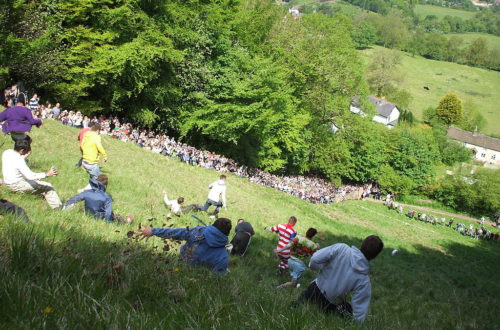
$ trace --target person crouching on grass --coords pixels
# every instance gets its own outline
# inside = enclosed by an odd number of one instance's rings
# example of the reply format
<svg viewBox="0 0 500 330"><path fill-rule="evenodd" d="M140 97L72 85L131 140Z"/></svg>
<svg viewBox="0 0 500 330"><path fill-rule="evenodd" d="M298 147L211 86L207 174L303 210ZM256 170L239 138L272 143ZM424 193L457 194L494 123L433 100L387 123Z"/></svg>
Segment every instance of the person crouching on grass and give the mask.
<svg viewBox="0 0 500 330"><path fill-rule="evenodd" d="M289 270L292 280L282 284L277 287L278 289L290 287L296 287L300 278L305 270L307 269L306 260L319 249L319 244L313 242L312 239L318 231L314 228L309 228L306 233L306 237L298 235L294 238L284 247L275 249L274 252L278 253L285 249L291 249L290 259L288 261Z"/></svg>
<svg viewBox="0 0 500 330"><path fill-rule="evenodd" d="M229 253L225 246L228 244L228 236L232 228L231 220L226 218L218 218L212 225L206 226L198 226L194 228L155 228L147 227L136 232L143 237L157 236L170 239L187 241L181 247L180 252L182 260L189 264L196 265L202 265L211 269L214 273L223 275L227 274L228 270Z"/></svg>
<svg viewBox="0 0 500 330"><path fill-rule="evenodd" d="M319 271L317 278L312 282L306 290L302 292L298 300L293 303L294 307L304 302L312 302L318 304L326 312L338 312L341 316L352 317L359 323L363 322L368 314L368 310L371 298L371 284L369 274L370 265L369 261L375 258L382 250L384 245L382 241L378 236L370 235L363 240L359 249L353 246L351 247L342 243L335 244L317 251L312 257L309 265L311 269ZM352 292L352 306L346 301L347 295Z"/></svg>
<svg viewBox="0 0 500 330"><path fill-rule="evenodd" d="M172 214L177 216L178 218L183 213L187 213L191 211L195 211L199 210L202 206L199 204L193 204L185 206L183 205L185 201L184 197L178 197L177 199L171 200L168 197L168 195L166 191L164 191L164 201L165 205L169 208L171 212L167 215L167 219L171 218Z"/></svg>

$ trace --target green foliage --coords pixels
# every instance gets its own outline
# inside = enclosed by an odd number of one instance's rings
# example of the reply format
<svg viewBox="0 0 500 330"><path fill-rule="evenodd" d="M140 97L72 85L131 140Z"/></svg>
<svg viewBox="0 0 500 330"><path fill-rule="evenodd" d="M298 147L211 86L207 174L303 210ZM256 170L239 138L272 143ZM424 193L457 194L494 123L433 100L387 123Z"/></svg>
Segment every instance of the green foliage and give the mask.
<svg viewBox="0 0 500 330"><path fill-rule="evenodd" d="M455 94L449 93L442 98L436 108L436 116L442 120L446 125L457 124L462 123L463 115L462 104L459 98Z"/></svg>
<svg viewBox="0 0 500 330"><path fill-rule="evenodd" d="M351 36L353 40L356 43L356 47L361 49L366 48L370 46L375 42L376 32L375 28L371 24L366 21L362 21L355 25L353 29Z"/></svg>
<svg viewBox="0 0 500 330"><path fill-rule="evenodd" d="M471 175L471 167L464 166L457 171L454 175L447 176L440 180L432 196L444 204L454 208L468 212L472 214L490 216L497 212L500 208L500 201L498 197L500 193L500 175L497 170L481 169L474 169Z"/></svg>
<svg viewBox="0 0 500 330"><path fill-rule="evenodd" d="M405 196L415 189L415 184L410 178L397 173L391 166L385 165L380 168L380 171L377 176L377 181L380 187L384 192L395 193L399 197Z"/></svg>
<svg viewBox="0 0 500 330"><path fill-rule="evenodd" d="M486 125L486 121L484 117L479 110L477 106L474 102L470 100L466 100L463 105L463 119L459 126L464 130L473 131L482 131Z"/></svg>
<svg viewBox="0 0 500 330"><path fill-rule="evenodd" d="M435 166L439 161L439 152L432 133L433 132L416 129L391 129L388 139L389 143L389 163L398 175L400 175L411 180L416 187L422 186L433 182L435 175Z"/></svg>
<svg viewBox="0 0 500 330"><path fill-rule="evenodd" d="M371 62L368 68L367 80L372 90L374 90L377 96L384 96L384 93L389 89L395 89L398 84L404 79L398 67L401 62L401 56L396 52L384 49L380 49L373 54Z"/></svg>

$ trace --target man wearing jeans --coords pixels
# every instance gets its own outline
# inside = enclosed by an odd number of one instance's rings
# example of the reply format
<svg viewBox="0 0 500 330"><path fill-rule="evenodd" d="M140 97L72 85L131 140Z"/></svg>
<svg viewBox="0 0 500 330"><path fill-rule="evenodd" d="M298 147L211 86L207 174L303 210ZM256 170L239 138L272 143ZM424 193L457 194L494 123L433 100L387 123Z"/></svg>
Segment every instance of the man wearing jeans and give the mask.
<svg viewBox="0 0 500 330"><path fill-rule="evenodd" d="M15 142L14 150L10 149L4 151L2 155L2 169L4 182L8 189L14 192L28 192L42 195L52 209L58 208L62 205L61 201L56 191L50 183L41 181L40 180L47 177L54 176L57 174L55 170L51 169L45 173L35 173L30 170L26 163L25 158L31 153L30 138L24 138Z"/></svg>
<svg viewBox="0 0 500 330"><path fill-rule="evenodd" d="M81 144L82 154L83 162L82 160L82 165L89 174L91 178L96 179L101 174L99 164L99 154L103 157L105 163L108 157L103 147L101 142L101 138L99 134L101 127L99 123L94 123L91 128L91 130L85 133Z"/></svg>
<svg viewBox="0 0 500 330"><path fill-rule="evenodd" d="M199 210L207 211L210 206L216 206L216 211L215 209L214 214L218 214L218 213L223 205L225 209L227 209L226 198L226 189L227 187L225 183L226 176L221 174L220 179L209 185L210 192L209 190L208 198L204 206Z"/></svg>
<svg viewBox="0 0 500 330"><path fill-rule="evenodd" d="M278 288L296 287L300 278L305 270L307 269L306 263L307 259L319 249L319 244L313 242L312 239L318 231L314 228L309 228L306 233L306 237L298 236L294 238L284 247L275 249L275 253L278 253L286 249L291 249L290 258L288 261L289 270L292 280L282 284L277 287Z"/></svg>

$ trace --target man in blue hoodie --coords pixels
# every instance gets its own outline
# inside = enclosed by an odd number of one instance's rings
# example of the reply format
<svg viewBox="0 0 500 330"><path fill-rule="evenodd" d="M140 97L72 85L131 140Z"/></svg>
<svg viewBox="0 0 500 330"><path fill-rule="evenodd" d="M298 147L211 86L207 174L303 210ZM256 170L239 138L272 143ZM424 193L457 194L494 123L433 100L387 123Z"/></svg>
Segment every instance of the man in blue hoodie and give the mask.
<svg viewBox="0 0 500 330"><path fill-rule="evenodd" d="M383 243L378 236L372 235L365 238L362 243L360 249L353 246L351 247L343 243L335 244L317 251L312 257L309 265L311 269L319 271L318 276L301 295L296 303L297 304L307 301L313 302L319 304L323 310L330 312L336 311L343 316L353 317L356 321L360 323L364 321L367 315L371 297L371 285L369 276L370 260L374 259L383 249ZM352 306L346 301L346 297L352 291Z"/></svg>
<svg viewBox="0 0 500 330"><path fill-rule="evenodd" d="M193 228L155 228L147 227L142 230L138 230L139 234L145 237L149 237L153 235L174 240L183 240L187 242L181 247L180 252L182 259L189 264L207 266L217 274L225 275L227 273L229 254L226 248L228 241L228 236L231 230L231 220L224 218L218 218L212 225L206 226L200 226Z"/></svg>
<svg viewBox="0 0 500 330"><path fill-rule="evenodd" d="M106 191L108 180L107 174L100 174L97 179L91 178L89 182L91 189L86 190L71 198L63 204L63 209L69 209L76 203L83 200L84 204L85 212L99 219L103 219L108 222L112 222L114 221L131 223L132 219L130 215L127 219L123 219L120 215L113 213L111 196Z"/></svg>

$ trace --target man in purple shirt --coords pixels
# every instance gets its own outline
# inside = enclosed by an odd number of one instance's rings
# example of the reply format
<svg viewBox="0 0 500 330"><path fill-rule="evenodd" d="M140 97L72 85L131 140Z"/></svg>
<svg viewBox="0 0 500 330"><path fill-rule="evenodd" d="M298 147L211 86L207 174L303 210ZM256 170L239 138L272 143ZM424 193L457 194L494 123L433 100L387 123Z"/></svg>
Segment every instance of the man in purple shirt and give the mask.
<svg viewBox="0 0 500 330"><path fill-rule="evenodd" d="M42 120L34 119L32 113L29 109L25 107L23 102L18 102L15 106L11 107L0 113L0 123L2 123L2 131L6 134L10 133L12 138L14 142L25 137L27 132L30 132L33 125L40 127L42 124Z"/></svg>

